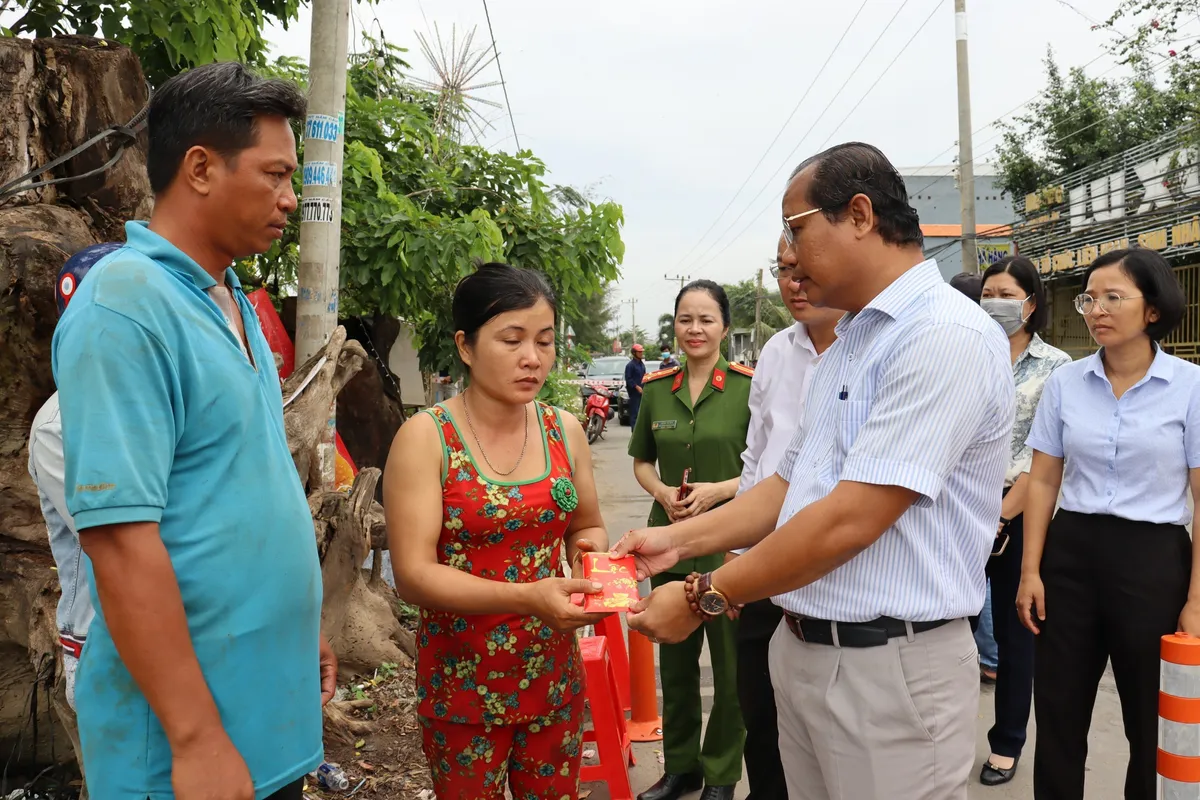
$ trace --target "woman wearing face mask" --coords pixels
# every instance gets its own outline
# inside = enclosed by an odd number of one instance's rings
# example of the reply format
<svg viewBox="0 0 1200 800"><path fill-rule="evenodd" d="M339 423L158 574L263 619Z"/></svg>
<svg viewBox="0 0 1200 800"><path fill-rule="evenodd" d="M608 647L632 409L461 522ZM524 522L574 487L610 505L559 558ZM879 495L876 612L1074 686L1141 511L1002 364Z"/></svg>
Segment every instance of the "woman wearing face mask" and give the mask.
<svg viewBox="0 0 1200 800"><path fill-rule="evenodd" d="M595 584L561 575L562 550L578 572L580 552L607 549L587 439L577 419L535 400L555 359L556 308L553 293L538 273L501 264L485 264L458 283L453 300L455 343L470 380L464 393L409 419L395 436L384 477L384 503L398 595L421 608L417 662L417 693L424 748L439 799L502 800L507 783L513 797L576 797L578 787L584 700L582 663L573 630L596 622L603 615L587 614L570 600L572 593L595 593Z"/></svg>
<svg viewBox="0 0 1200 800"><path fill-rule="evenodd" d="M1093 701L1106 664L1111 661L1130 751L1124 794L1125 800L1152 800L1156 794L1160 637L1178 631L1200 636L1200 569L1193 569L1193 549L1185 524L1200 522L1188 508L1187 489L1200 498L1200 366L1169 355L1157 344L1182 321L1187 299L1165 258L1150 249L1112 251L1096 260L1084 274L1084 292L1074 300L1100 352L1061 368L1048 380L1028 441L1034 452L1026 507L1024 560L1017 605L1023 623L1037 635L1035 681L1037 738L1034 765L1034 796L1039 800L1082 800Z"/></svg>
<svg viewBox="0 0 1200 800"><path fill-rule="evenodd" d="M1072 360L1067 354L1046 344L1036 332L1045 325L1047 314L1043 284L1034 265L1024 257L1012 256L995 263L983 273L981 307L1003 328L1008 337L1017 395L1017 410L1012 434L1011 457L1005 479L1004 495L995 543L986 570L991 586L993 636L998 650L995 697L995 723L988 733L991 755L981 769L980 782L991 787L1011 781L1025 742L1033 688L1034 646L1032 633L1021 624L1015 605L1020 578L1023 547L1023 516L1029 485L1032 451L1025 443L1046 381L1055 370Z"/></svg>
<svg viewBox="0 0 1200 800"><path fill-rule="evenodd" d="M648 522L652 526L664 525L702 513L733 498L737 493L750 418L749 397L753 369L726 362L719 351L730 326L730 305L723 288L710 280L697 280L684 287L675 300L675 333L686 357L685 364L649 374L643 380L643 403L629 446L637 482L655 499ZM732 800L735 785L740 781L745 730L739 710L736 675L735 622L723 616L706 622L683 643L660 646L659 658L663 700L663 744L665 775L638 800L673 800L705 786L700 800ZM714 675L714 702L701 747L702 707L699 658L707 635ZM716 570L724 561L723 553L685 561L651 580L654 586L683 579L692 571ZM685 470L691 470L684 498L679 495Z"/></svg>

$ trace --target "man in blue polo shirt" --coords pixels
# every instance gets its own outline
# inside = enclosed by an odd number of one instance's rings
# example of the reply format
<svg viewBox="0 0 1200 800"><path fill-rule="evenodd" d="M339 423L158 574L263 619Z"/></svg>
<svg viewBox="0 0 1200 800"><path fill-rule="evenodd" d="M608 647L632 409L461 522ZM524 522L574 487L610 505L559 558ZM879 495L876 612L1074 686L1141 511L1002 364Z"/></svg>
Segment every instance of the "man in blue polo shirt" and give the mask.
<svg viewBox="0 0 1200 800"><path fill-rule="evenodd" d="M279 380L270 350L230 265L234 259L264 252L280 235L297 202L290 179L298 164L289 120L304 116L305 100L293 84L259 79L237 64L222 62L193 70L161 85L150 103L148 171L156 205L149 223L129 222L126 245L100 261L78 289L54 336L53 359L61 406L67 502L87 556L97 611L79 667L76 696L86 779L91 795L104 800L300 798L303 776L322 761L321 706L333 693L337 661L320 633L322 587L311 516L285 440Z"/></svg>

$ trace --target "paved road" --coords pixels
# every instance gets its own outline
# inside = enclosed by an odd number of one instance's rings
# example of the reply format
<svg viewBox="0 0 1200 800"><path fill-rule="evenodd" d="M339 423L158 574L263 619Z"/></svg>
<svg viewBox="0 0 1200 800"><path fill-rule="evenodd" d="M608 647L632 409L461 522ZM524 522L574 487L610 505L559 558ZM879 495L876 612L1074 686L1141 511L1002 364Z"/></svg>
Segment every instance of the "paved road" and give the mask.
<svg viewBox="0 0 1200 800"><path fill-rule="evenodd" d="M629 435L629 428L612 427L593 448L602 511L613 542L624 530L644 525L649 508L649 500L632 476L632 462L626 453ZM1125 765L1128 751L1123 732L1115 687L1110 673L1105 675L1096 703L1090 739L1086 800L1111 800L1122 795ZM969 794L971 800L1013 800L1032 797L1032 752L1036 733L1031 719L1027 759L1021 766L1015 779L1005 787L985 788L973 776ZM639 744L634 746L638 763L632 772L634 795L653 784L661 774L659 744ZM977 732L978 763L982 764L988 753L986 734L993 721L993 700L990 688L985 687L980 699ZM712 703L712 672L706 648L702 657L702 701L706 719ZM610 796L606 788L596 783L584 786L591 791L589 800L609 800ZM749 793L744 777L736 795L739 800Z"/></svg>

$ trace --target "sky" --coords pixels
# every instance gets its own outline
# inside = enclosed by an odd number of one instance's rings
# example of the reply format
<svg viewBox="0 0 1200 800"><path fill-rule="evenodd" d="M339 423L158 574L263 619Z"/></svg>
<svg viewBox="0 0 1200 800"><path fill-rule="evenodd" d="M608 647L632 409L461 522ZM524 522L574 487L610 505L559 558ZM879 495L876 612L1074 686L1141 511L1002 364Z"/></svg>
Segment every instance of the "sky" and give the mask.
<svg viewBox="0 0 1200 800"><path fill-rule="evenodd" d="M653 331L659 315L670 312L680 276L734 282L751 277L773 257L780 223L779 204L787 175L802 159L840 141L862 140L880 147L898 167L949 164L956 153L957 129L954 0L731 1L619 0L588 4L547 0L490 1L489 9L518 139L548 165L548 181L581 187L624 206L626 252L616 293L622 329L636 316L639 327ZM1117 76L1123 69L1105 51L1112 34L1092 29L1094 21L1107 19L1119 0L968 0L970 79L976 159L983 161L999 140L993 123L1036 95L1044 84L1043 56L1051 45L1061 67L1087 65L1087 74ZM415 77L436 77L418 48L417 31L432 39L435 22L445 42L476 27L475 47L491 47L482 0L385 0L352 4L352 32L382 31L389 42L407 48ZM308 56L311 8L303 8L300 22L266 32L278 55ZM482 141L490 147L516 150L512 127L504 110L480 108L495 124ZM502 89L493 86L479 94L503 104ZM478 80L499 80L494 63Z"/></svg>

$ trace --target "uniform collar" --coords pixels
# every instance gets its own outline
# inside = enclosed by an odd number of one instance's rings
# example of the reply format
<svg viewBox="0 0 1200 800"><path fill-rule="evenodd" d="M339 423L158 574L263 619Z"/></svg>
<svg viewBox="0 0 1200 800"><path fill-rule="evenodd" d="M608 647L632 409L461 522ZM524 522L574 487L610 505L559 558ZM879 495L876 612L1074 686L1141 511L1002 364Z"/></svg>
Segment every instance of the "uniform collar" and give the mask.
<svg viewBox="0 0 1200 800"><path fill-rule="evenodd" d="M128 221L125 227L127 239L127 245L175 273L190 280L203 290L207 290L217 285L213 277L190 257L165 238L149 229L147 221ZM242 289L241 285L232 267L227 267L225 275L226 283L236 289Z"/></svg>
<svg viewBox="0 0 1200 800"><path fill-rule="evenodd" d="M708 383L708 387L720 392L724 391L727 378L728 362L722 355L715 364L712 374ZM672 387L672 393L678 392L683 386L685 378L687 374L687 364L676 374ZM699 399L704 399L705 394L704 392Z"/></svg>

